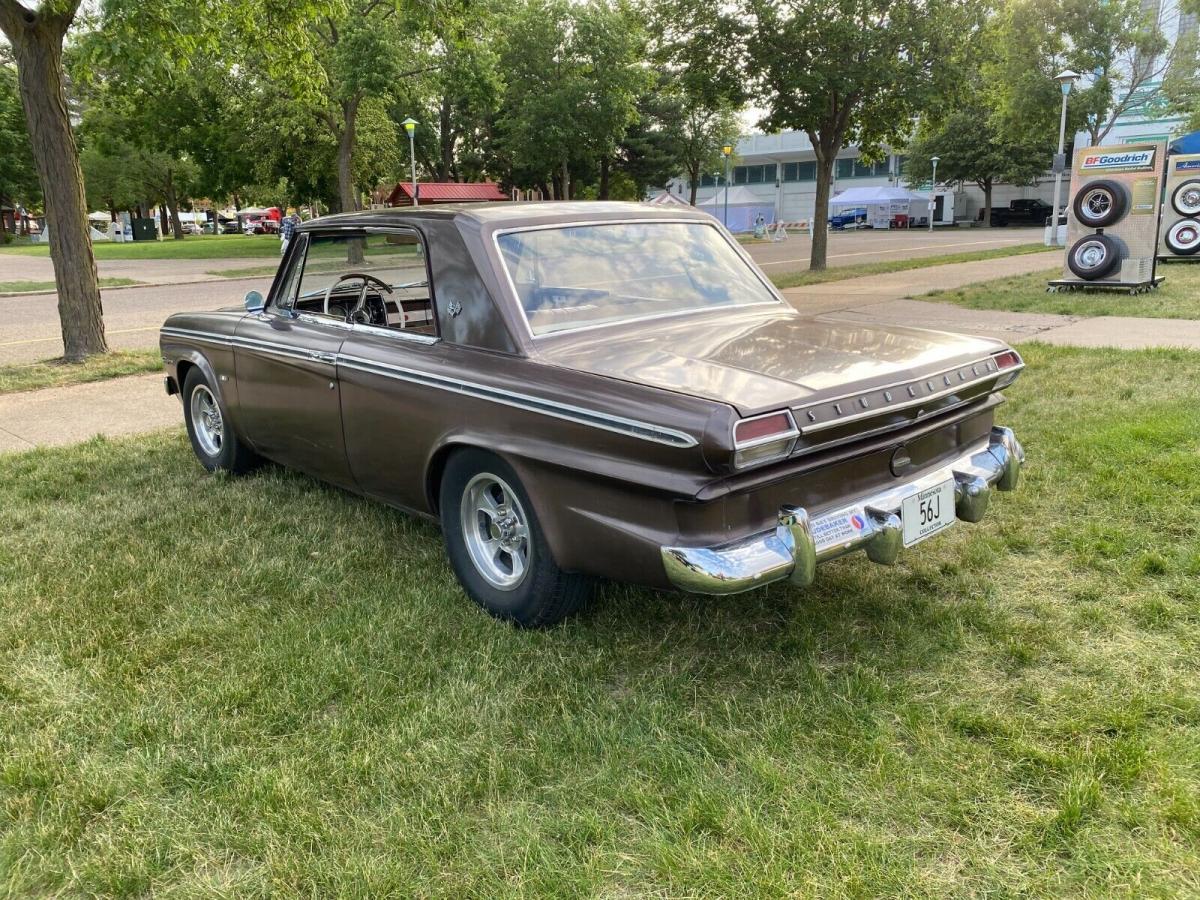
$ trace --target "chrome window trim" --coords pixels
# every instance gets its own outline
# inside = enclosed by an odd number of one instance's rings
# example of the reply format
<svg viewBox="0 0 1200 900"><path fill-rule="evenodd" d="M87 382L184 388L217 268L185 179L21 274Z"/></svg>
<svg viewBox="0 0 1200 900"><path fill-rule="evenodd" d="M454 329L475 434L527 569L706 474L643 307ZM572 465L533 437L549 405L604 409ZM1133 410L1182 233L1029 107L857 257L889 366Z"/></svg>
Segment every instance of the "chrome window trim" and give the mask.
<svg viewBox="0 0 1200 900"><path fill-rule="evenodd" d="M415 343L426 345L438 343L442 340L439 335L429 335L391 327L386 328L374 325L359 323L351 323L349 327L352 333L359 333L370 334L402 339Z"/></svg>
<svg viewBox="0 0 1200 900"><path fill-rule="evenodd" d="M491 238L497 261L508 289L510 302L516 307L529 338L534 341L604 328L618 327L630 324L728 310L739 310L781 305L792 311L792 308L739 244L715 220L708 222L693 218L634 217L618 219L582 220L503 228L492 231ZM735 304L626 318L615 321L563 329L539 335L534 333L499 244L499 238L507 234L608 225L626 225L630 224L678 224L697 225L715 229L747 266L774 300L745 304Z"/></svg>
<svg viewBox="0 0 1200 900"><path fill-rule="evenodd" d="M467 395L494 402L678 448L689 448L698 445L696 438L684 432L612 414L600 412L478 383L339 353L339 365L355 370Z"/></svg>
<svg viewBox="0 0 1200 900"><path fill-rule="evenodd" d="M305 261L311 240L317 239L324 233L344 233L379 234L396 234L405 233L414 235L421 249L422 261L427 275L423 281L392 285L393 289L406 289L426 285L429 289L430 318L437 334L431 335L404 334L403 330L364 325L332 319L332 324L345 328L353 333L361 329L371 333L401 338L419 343L435 343L442 340L440 333L440 322L430 262L429 247L425 234L414 225L389 225L385 226L339 226L317 227L299 233L307 239L304 245ZM294 317L315 324L330 324L331 320L325 317L304 319L317 314L299 313ZM301 270L299 278L304 278Z"/></svg>

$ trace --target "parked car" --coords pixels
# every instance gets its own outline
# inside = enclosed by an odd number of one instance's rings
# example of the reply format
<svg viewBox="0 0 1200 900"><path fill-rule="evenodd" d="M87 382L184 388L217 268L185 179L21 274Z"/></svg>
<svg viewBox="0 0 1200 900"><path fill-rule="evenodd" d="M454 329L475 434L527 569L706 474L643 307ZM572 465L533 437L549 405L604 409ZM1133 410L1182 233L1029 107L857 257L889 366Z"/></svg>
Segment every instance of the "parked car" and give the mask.
<svg viewBox="0 0 1200 900"><path fill-rule="evenodd" d="M1019 354L999 341L909 328L864 326L806 316L789 305L728 233L704 212L618 203L528 203L371 210L312 220L299 226L268 294L247 293L245 308L173 314L160 330L167 394L179 395L193 450L206 469L245 472L264 457L441 523L451 564L467 594L491 613L527 626L554 623L580 607L596 576L707 594L732 594L776 581L812 584L818 563L860 549L875 563L893 563L905 548L964 521L980 521L994 491L1016 488L1024 453L1012 431L993 423L1002 395L1024 366Z"/></svg>
<svg viewBox="0 0 1200 900"><path fill-rule="evenodd" d="M1045 225L1051 213L1052 209L1050 205L1036 199L1017 199L1010 202L1008 207L992 207L991 212L991 225L995 227L1002 227L1012 224L1037 225ZM985 210L981 210L979 216L981 222L984 218Z"/></svg>
<svg viewBox="0 0 1200 900"><path fill-rule="evenodd" d="M868 215L866 208L853 208L855 209L843 210L829 218L829 223L832 228L839 230L849 227L858 227L866 224Z"/></svg>
<svg viewBox="0 0 1200 900"><path fill-rule="evenodd" d="M184 234L199 234L203 233L203 227L199 224L190 220L181 220L181 229Z"/></svg>
<svg viewBox="0 0 1200 900"><path fill-rule="evenodd" d="M223 234L243 234L241 226L236 218L222 218L219 220L220 232Z"/></svg>
<svg viewBox="0 0 1200 900"><path fill-rule="evenodd" d="M244 234L278 234L280 227L280 223L276 220L266 216L258 215L244 216L242 229Z"/></svg>

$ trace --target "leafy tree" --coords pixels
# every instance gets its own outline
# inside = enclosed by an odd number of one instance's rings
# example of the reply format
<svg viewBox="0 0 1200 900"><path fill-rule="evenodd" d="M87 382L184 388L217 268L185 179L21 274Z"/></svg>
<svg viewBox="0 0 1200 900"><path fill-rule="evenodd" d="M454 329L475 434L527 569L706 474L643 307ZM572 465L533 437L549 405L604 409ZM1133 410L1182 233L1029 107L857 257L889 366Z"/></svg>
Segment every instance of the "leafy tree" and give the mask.
<svg viewBox="0 0 1200 900"><path fill-rule="evenodd" d="M947 62L957 76L943 83L947 94L927 104L907 152L906 175L919 183L932 178L932 156L940 156L938 172L944 182L967 182L975 184L984 195L984 222L990 226L993 188L996 183L1031 184L1049 168L1053 136L1045 130L1049 123L1048 108L1037 109L1035 120L1046 124L1042 128L1016 127L1006 116L1003 73L1012 40L1013 20L1002 12L987 11Z"/></svg>
<svg viewBox="0 0 1200 900"><path fill-rule="evenodd" d="M0 0L0 30L10 43L17 66L19 88L36 169L44 196L51 257L54 266L60 320L66 360L76 361L107 350L96 267L88 228L88 214L77 147L71 125L62 63L64 37L74 21L81 0L42 0L33 8L15 0Z"/></svg>
<svg viewBox="0 0 1200 900"><path fill-rule="evenodd" d="M17 86L17 76L14 68L0 54L0 200L10 200L14 206L21 204L28 206L40 201L40 191ZM6 222L0 215L0 243L7 239Z"/></svg>
<svg viewBox="0 0 1200 900"><path fill-rule="evenodd" d="M731 70L749 86L756 102L765 112L760 124L771 130L795 129L805 132L813 145L817 171L814 222L827 220L834 165L840 149L849 143L858 143L868 155L907 138L913 116L938 94L952 74L944 63L970 22L976 0L829 0L823 3L779 2L772 0L738 0L724 16L726 27L710 29L717 40L736 39L734 51L721 56L710 55L711 63ZM826 268L827 230L818 226L813 233L810 267L815 270ZM711 5L695 2L693 20L712 16Z"/></svg>
<svg viewBox="0 0 1200 900"><path fill-rule="evenodd" d="M827 246L826 222L835 161L842 147L854 141L867 155L905 136L912 116L935 92L945 75L938 70L938 61L947 57L951 48L949 37L959 25L955 0L889 2L885 0L843 0L819 6L795 6L781 10L768 3L752 0L756 27L749 42L750 57L761 64L757 90L768 111L764 121L770 128L801 128L813 143L817 172L811 269L825 269Z"/></svg>
<svg viewBox="0 0 1200 900"><path fill-rule="evenodd" d="M921 126L907 151L906 174L910 180L921 182L932 178L932 156L939 156L938 174L943 182L961 181L975 184L984 194L984 225L991 225L992 189L996 183L1031 184L1047 170L1049 158L1048 149L1044 143L1029 140L1021 133L1009 133L997 128L991 110L981 103L972 103L954 109L935 127Z"/></svg>
<svg viewBox="0 0 1200 900"><path fill-rule="evenodd" d="M571 198L572 169L600 168L600 198L607 196L607 172L621 140L637 117L637 100L649 76L640 61L644 41L638 22L630 10L598 0L575 4L567 0L529 0L514 10L507 23L502 68L510 80L496 121L497 159L513 183L524 186L553 186L556 198Z"/></svg>

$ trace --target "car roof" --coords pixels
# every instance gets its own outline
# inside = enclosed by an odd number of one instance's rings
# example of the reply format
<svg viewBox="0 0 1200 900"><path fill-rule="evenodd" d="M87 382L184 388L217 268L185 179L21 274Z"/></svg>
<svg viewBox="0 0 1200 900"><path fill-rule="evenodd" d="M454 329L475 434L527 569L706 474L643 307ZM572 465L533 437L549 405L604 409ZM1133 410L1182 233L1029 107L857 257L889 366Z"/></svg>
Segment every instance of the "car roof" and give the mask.
<svg viewBox="0 0 1200 900"><path fill-rule="evenodd" d="M716 220L709 214L697 209L676 206L668 207L640 203L597 201L589 202L556 201L552 202L509 202L440 204L414 207L396 207L335 214L310 220L299 227L304 231L320 230L324 228L383 227L410 224L420 220L437 219L443 220L468 219L491 229L589 221L616 221L634 218L671 220L688 219L711 223Z"/></svg>

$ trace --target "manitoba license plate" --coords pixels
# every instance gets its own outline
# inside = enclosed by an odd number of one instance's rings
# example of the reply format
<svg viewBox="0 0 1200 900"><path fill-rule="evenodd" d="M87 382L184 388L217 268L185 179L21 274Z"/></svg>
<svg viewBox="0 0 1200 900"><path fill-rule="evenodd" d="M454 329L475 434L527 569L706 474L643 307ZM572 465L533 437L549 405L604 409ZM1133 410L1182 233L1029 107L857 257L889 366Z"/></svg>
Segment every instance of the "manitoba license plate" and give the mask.
<svg viewBox="0 0 1200 900"><path fill-rule="evenodd" d="M926 539L948 527L956 521L955 504L955 487L954 480L950 479L912 495L902 501L901 510L903 543L906 547Z"/></svg>

